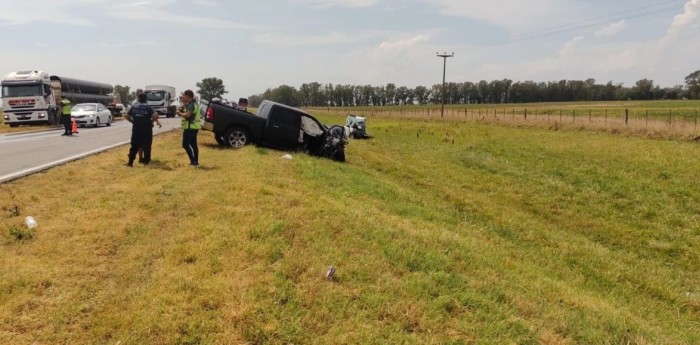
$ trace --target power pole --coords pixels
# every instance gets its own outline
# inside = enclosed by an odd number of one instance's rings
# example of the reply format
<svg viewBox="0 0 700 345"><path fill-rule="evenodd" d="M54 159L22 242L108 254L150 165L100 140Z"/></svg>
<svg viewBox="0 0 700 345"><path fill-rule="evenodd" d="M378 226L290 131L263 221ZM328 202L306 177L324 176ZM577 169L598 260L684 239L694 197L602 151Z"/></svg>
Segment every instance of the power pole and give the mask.
<svg viewBox="0 0 700 345"><path fill-rule="evenodd" d="M443 71L443 78L442 95L442 99L441 118L444 118L445 97L446 95L446 62L447 58L455 57L454 56L454 52L450 54L447 54L446 52L442 54L438 53L437 52L437 57L443 58L444 62Z"/></svg>

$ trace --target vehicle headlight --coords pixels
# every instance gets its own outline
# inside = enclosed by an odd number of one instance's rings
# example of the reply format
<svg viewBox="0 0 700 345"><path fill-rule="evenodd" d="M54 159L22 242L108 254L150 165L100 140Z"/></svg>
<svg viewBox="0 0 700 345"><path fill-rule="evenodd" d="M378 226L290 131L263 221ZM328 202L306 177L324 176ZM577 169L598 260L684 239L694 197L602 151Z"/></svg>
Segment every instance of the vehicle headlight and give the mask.
<svg viewBox="0 0 700 345"><path fill-rule="evenodd" d="M39 118L45 118L46 116L46 114L44 113L39 113Z"/></svg>
<svg viewBox="0 0 700 345"><path fill-rule="evenodd" d="M3 115L4 120L9 120L9 115Z"/></svg>
<svg viewBox="0 0 700 345"><path fill-rule="evenodd" d="M88 115L89 118L92 118L96 115L93 114Z"/></svg>

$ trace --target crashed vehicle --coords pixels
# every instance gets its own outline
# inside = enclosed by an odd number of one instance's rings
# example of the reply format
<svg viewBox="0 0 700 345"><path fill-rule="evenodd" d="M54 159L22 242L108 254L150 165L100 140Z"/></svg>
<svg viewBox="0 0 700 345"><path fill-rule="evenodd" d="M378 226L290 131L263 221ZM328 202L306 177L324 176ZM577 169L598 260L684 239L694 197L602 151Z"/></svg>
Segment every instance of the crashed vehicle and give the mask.
<svg viewBox="0 0 700 345"><path fill-rule="evenodd" d="M248 144L254 144L260 146L289 151L303 151L316 156L328 158L341 162L345 162L345 146L349 143L348 134L345 128L340 126L329 127L321 123L311 115L301 110L278 103L266 100L261 103L256 114L252 114L217 102L203 102L204 116L203 129L214 133L215 139L220 145L235 148L240 148Z"/></svg>
<svg viewBox="0 0 700 345"><path fill-rule="evenodd" d="M373 137L366 131L366 118L355 115L349 115L346 121L345 127L348 129L350 137L356 139L370 139Z"/></svg>

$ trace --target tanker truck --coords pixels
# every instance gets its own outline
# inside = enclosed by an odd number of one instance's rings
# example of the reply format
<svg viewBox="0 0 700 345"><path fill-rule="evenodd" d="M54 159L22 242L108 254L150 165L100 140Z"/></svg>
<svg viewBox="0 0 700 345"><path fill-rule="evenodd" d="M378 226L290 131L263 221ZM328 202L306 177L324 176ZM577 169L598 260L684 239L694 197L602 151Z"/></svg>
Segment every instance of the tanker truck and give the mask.
<svg viewBox="0 0 700 345"><path fill-rule="evenodd" d="M62 95L66 97L74 105L80 103L100 103L108 107L114 102L113 89L112 85L58 76L41 71L20 71L8 74L1 83L4 112L3 117L4 123L12 127L28 124L58 124L60 115L59 107Z"/></svg>

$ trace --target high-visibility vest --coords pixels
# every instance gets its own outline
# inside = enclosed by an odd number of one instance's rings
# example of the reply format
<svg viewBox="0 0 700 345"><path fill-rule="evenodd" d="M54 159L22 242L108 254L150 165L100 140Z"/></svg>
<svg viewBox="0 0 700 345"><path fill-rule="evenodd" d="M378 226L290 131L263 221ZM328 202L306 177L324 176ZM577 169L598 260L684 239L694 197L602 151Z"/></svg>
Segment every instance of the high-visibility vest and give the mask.
<svg viewBox="0 0 700 345"><path fill-rule="evenodd" d="M62 107L62 114L65 115L71 115L71 103L69 100L65 99L61 101Z"/></svg>
<svg viewBox="0 0 700 345"><path fill-rule="evenodd" d="M182 129L186 129L197 130L201 129L201 110L199 104L196 102L194 102L194 106L195 110L194 109L193 115L190 119L182 118L181 123L181 125Z"/></svg>

